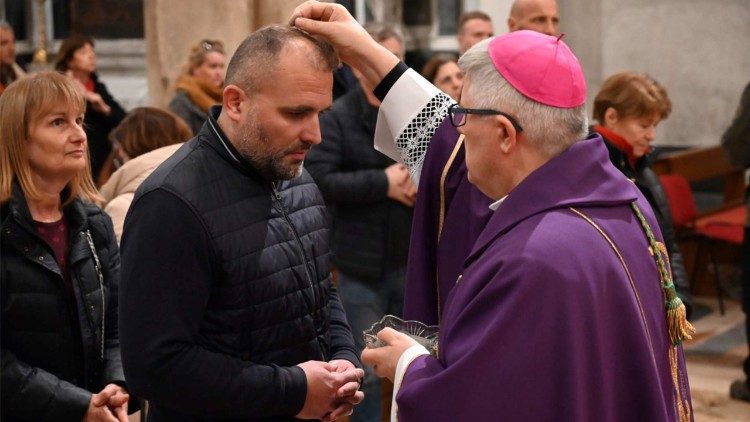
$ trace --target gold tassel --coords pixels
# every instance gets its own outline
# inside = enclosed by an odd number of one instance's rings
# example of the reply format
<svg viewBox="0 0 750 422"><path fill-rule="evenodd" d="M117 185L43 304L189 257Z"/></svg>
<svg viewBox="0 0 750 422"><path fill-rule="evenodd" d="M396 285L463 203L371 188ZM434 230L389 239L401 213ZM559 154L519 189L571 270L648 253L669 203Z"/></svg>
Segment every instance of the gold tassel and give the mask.
<svg viewBox="0 0 750 422"><path fill-rule="evenodd" d="M692 339L692 335L696 331L694 326L686 319L686 309L684 304L680 302L679 306L667 310L667 323L670 340L672 345L678 345L683 341Z"/></svg>

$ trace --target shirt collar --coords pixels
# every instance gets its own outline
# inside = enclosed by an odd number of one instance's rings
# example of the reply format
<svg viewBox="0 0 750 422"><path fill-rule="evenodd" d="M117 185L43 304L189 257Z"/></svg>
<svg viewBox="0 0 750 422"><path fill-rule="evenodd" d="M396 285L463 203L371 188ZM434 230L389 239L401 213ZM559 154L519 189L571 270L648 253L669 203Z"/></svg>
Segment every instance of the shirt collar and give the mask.
<svg viewBox="0 0 750 422"><path fill-rule="evenodd" d="M493 210L491 211L496 211L502 203L507 197L507 195L503 196L503 197L489 205L489 209Z"/></svg>

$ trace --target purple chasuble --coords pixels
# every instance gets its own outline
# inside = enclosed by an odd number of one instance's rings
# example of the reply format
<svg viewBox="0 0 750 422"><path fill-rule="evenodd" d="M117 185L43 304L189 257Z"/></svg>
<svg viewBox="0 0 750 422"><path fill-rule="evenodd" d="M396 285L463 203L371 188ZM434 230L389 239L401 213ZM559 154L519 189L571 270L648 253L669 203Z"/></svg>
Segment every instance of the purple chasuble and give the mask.
<svg viewBox="0 0 750 422"><path fill-rule="evenodd" d="M655 260L649 253L647 238L629 204L636 200L658 240L663 241L651 208L636 187L611 165L605 146L598 135L577 143L533 172L514 189L490 219L465 262L463 275L446 300L439 340L439 358L420 356L410 364L397 395L400 421L510 420L520 421L676 421L678 399L692 412L682 348L676 349L677 380L672 379L663 293ZM615 243L632 277L630 281L618 256L599 231L570 207L594 221Z"/></svg>
<svg viewBox="0 0 750 422"><path fill-rule="evenodd" d="M438 325L447 298L463 268L463 262L492 214L488 207L493 201L468 182L464 146L456 144L460 136L447 117L437 129L428 148L422 167L411 235L404 303L404 318L416 320L432 325Z"/></svg>

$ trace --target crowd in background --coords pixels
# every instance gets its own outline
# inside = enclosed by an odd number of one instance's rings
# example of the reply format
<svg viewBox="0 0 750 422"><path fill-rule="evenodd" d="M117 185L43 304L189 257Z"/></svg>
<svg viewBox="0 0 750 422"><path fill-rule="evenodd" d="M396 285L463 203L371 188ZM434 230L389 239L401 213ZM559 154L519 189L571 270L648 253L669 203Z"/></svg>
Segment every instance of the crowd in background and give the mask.
<svg viewBox="0 0 750 422"><path fill-rule="evenodd" d="M167 110L142 106L126 113L98 76L93 38L75 34L64 40L57 53L53 71L28 75L15 61L13 28L0 23L0 135L2 139L0 198L2 209L2 412L4 420L99 420L122 419L140 406L128 391L118 343L118 286L120 275L119 246L127 213L140 184L193 137L214 133L212 107L222 104L229 60L221 40L203 39L190 48ZM372 87L357 69L344 66L334 70L334 104L320 119L321 144L313 147L303 162L331 213L331 268L309 270L327 273L332 267L357 353L366 348L360 333L389 313L438 325L442 307L473 245L490 216L488 207L493 201L469 186L457 129L445 123L441 129L447 138L444 151L428 151L418 172L379 153L373 146L380 102ZM594 99L591 132L601 136L617 169L633 180L655 212L665 243L677 293L691 315L690 283L675 237L668 200L648 158L658 123L668 117L672 108L666 88L636 68L609 76ZM490 16L478 11L462 14L457 31L458 52L437 52L418 71L454 102L459 102L464 79L457 58L477 43L495 34ZM515 1L507 23L509 31L530 30L556 36L559 32L559 12L555 0ZM743 95L737 117L722 140L732 161L746 169L750 166L748 86ZM351 416L353 421L381 421L380 382L366 367L362 387L366 397ZM373 38L403 61L404 37L392 25L374 24L366 28ZM749 379L732 384L732 397L750 402L750 356L744 366ZM742 260L743 308L750 314L750 259ZM459 218L430 205L441 201L447 187L455 201L449 207L463 207ZM416 289L425 303L404 303L405 289ZM407 278L432 279L431 286L407 286ZM741 256L750 254L747 227ZM54 140L62 137L73 140L60 147ZM445 185L431 185L429 180L442 180Z"/></svg>

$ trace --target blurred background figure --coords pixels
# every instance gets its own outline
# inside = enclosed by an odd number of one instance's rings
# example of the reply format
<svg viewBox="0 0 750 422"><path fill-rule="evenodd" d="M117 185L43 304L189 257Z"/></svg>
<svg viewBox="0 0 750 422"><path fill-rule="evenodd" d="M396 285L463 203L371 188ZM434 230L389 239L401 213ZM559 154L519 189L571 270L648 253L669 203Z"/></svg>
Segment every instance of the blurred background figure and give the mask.
<svg viewBox="0 0 750 422"><path fill-rule="evenodd" d="M454 55L442 53L438 53L431 57L424 66L421 72L422 76L433 84L439 89L449 95L454 101L458 102L463 84L463 72L458 68L457 59Z"/></svg>
<svg viewBox="0 0 750 422"><path fill-rule="evenodd" d="M556 0L516 0L513 4L507 21L509 31L525 30L531 30L549 35L557 35L559 28L559 9Z"/></svg>
<svg viewBox="0 0 750 422"><path fill-rule="evenodd" d="M101 188L100 193L104 200L103 207L112 219L116 236L120 240L125 217L136 190L141 183L160 164L177 150L181 144L193 136L193 133L183 119L170 112L152 107L141 107L132 110L110 134L113 147L113 163L116 170Z"/></svg>
<svg viewBox="0 0 750 422"><path fill-rule="evenodd" d="M109 132L125 117L125 111L109 92L106 86L99 79L96 72L96 57L93 38L83 35L72 35L63 41L57 54L55 69L66 74L74 81L86 100L85 127L88 140L92 176L96 178L111 151L111 147L108 137Z"/></svg>
<svg viewBox="0 0 750 422"><path fill-rule="evenodd" d="M90 177L84 121L85 100L72 80L56 72L42 72L20 80L8 87L0 101L0 212L1 228L0 281L2 289L2 362L1 417L2 421L83 420L126 420L129 408L118 338L118 287L120 274L119 253L111 221L94 203L100 199Z"/></svg>
<svg viewBox="0 0 750 422"><path fill-rule="evenodd" d="M745 169L750 169L750 84L748 84L743 91L738 109L733 122L723 135L721 142L728 154L730 162L738 167ZM746 202L748 209L748 219L746 223L744 237L740 252L741 272L742 308L746 316L745 328L748 345L750 348L750 187L746 192ZM750 355L745 358L743 367L745 375L745 380L735 380L730 387L730 397L750 402Z"/></svg>
<svg viewBox="0 0 750 422"><path fill-rule="evenodd" d="M651 168L648 156L652 149L651 144L656 136L656 128L660 121L667 118L671 111L671 103L664 87L646 74L627 71L613 75L606 79L594 100L593 117L599 123L591 129L602 136L609 151L611 162L626 176L633 181L646 198L653 209L664 237L672 269L672 274L678 295L686 306L688 318L692 310L692 297L690 293L690 285L682 256L677 243L668 200L658 177Z"/></svg>
<svg viewBox="0 0 750 422"><path fill-rule="evenodd" d="M472 46L482 40L490 37L494 35L494 28L490 16L484 12L478 11L470 11L462 14L459 18L458 24L457 37L459 48L459 55L463 54Z"/></svg>
<svg viewBox="0 0 750 422"><path fill-rule="evenodd" d="M6 22L0 22L0 96L10 83L25 76L25 72L16 62L15 36L12 27Z"/></svg>
<svg viewBox="0 0 750 422"><path fill-rule="evenodd" d="M362 332L387 314L402 315L406 263L411 226L412 210L416 197L416 189L405 166L395 162L373 148L373 138L380 101L372 93L373 89L355 68L354 72L360 84L336 101L329 112L320 116L322 143L309 151L305 166L315 180L333 214L332 249L334 253L333 262L338 270L338 289L359 353L365 348ZM366 399L355 409L351 418L353 422L381 420L381 402L380 381L368 366L362 387ZM403 60L404 49L402 35L392 27L381 24L370 24L365 27L373 38Z"/></svg>
<svg viewBox="0 0 750 422"><path fill-rule="evenodd" d="M176 81L176 93L169 105L169 109L187 122L193 133L197 133L207 119L207 113L210 106L221 103L226 66L226 55L223 42L216 40L204 39L192 47L186 63L183 67L183 72Z"/></svg>

